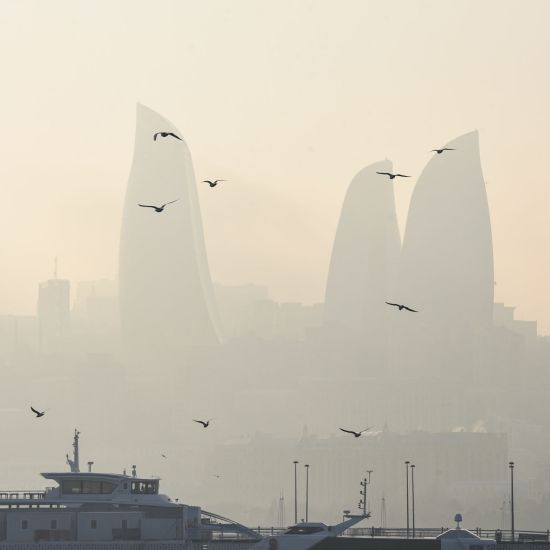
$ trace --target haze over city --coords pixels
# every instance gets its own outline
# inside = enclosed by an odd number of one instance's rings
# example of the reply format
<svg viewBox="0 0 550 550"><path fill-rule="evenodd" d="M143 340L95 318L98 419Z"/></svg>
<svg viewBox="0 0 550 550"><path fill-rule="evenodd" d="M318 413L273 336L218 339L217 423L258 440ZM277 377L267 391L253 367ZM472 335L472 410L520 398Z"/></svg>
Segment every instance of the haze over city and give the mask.
<svg viewBox="0 0 550 550"><path fill-rule="evenodd" d="M550 307L550 253L546 252L548 177L544 166L550 80L544 69L550 44L547 28L550 4L540 1L300 1L102 2L0 1L3 87L0 177L4 183L3 268L0 289L0 439L11 452L0 455L0 485L42 484L39 472L62 470L75 427L82 432L82 453L101 471L158 474L172 496L252 525L290 524L294 460L300 462L300 515L304 509L304 465L311 469L311 516L330 522L357 503L358 484L369 468L373 473L368 505L374 526L405 525L403 461L416 461L419 523L440 526L460 510L478 525L506 529L512 516L508 461L517 461L517 520L527 529L548 529L545 507L550 500L550 407Z"/></svg>
<svg viewBox="0 0 550 550"><path fill-rule="evenodd" d="M121 209L131 154L135 101L143 102L176 122L189 143L199 180L216 176L231 180L220 200L199 187L209 261L214 280L230 284L254 283L267 285L276 300L312 303L323 299L332 240L347 183L363 165L390 156L399 168L417 178L428 158L428 151L454 136L479 128L494 240L498 300L516 305L521 318L539 320L541 332L550 332L550 305L544 282L550 278L550 264L544 251L548 177L544 169L550 79L543 69L548 49L548 2L348 1L338 7L332 1L234 2L110 2L56 1L50 2L2 1L1 35L3 84L0 111L4 129L0 138L5 211L1 246L4 258L1 311L28 314L35 310L37 281L52 275L54 256L59 256L59 272L72 280L116 278ZM402 230L415 178L396 186L398 218Z"/></svg>

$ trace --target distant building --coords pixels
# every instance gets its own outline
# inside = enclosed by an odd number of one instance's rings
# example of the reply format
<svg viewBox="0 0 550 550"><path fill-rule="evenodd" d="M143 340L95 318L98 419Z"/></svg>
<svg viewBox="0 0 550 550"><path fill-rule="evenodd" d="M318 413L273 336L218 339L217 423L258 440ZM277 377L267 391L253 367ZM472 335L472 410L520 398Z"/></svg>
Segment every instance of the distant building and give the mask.
<svg viewBox="0 0 550 550"><path fill-rule="evenodd" d="M494 283L492 237L488 204L480 157L478 131L473 131L451 141L445 146L454 149L432 157L418 179L411 200L403 244L398 291L394 300L408 304L422 312L422 321L438 327L447 332L452 331L486 329L492 325Z"/></svg>
<svg viewBox="0 0 550 550"><path fill-rule="evenodd" d="M120 310L123 335L128 353L147 360L147 356L180 358L185 348L217 344L220 340L221 332L207 261L194 173L190 152L180 132L167 120L145 106L138 104L134 155L125 199L120 244L119 275ZM161 205L176 200L160 213L150 208L141 208L138 204ZM173 132L182 139L158 136L154 141L154 134L161 131Z"/></svg>
<svg viewBox="0 0 550 550"><path fill-rule="evenodd" d="M70 329L70 281L56 278L39 284L39 288L37 312L39 327L39 336L40 346L43 352L48 353L57 352L61 351L69 335Z"/></svg>
<svg viewBox="0 0 550 550"><path fill-rule="evenodd" d="M537 321L515 320L514 315L515 307L506 306L502 303L494 303L493 320L496 327L504 327L531 340L535 339L537 336Z"/></svg>
<svg viewBox="0 0 550 550"><path fill-rule="evenodd" d="M365 167L352 179L346 194L333 246L326 289L324 313L326 325L340 325L363 339L375 342L380 339L380 330L384 328L384 322L387 306L384 302L392 299L392 286L399 259L401 245L395 209L393 182L376 172L391 172L392 164L388 159Z"/></svg>
<svg viewBox="0 0 550 550"><path fill-rule="evenodd" d="M115 280L105 279L99 279L101 280L85 281L78 282L76 286L76 293L72 309L72 313L76 316L85 316L88 308L90 298L100 297L101 298L113 298L118 300L118 285Z"/></svg>
<svg viewBox="0 0 550 550"><path fill-rule="evenodd" d="M251 334L272 337L274 316L273 307L261 308L259 304L268 304L272 306L276 305L269 300L267 287L253 284L233 285L213 284L224 332L228 338L238 337ZM260 310L266 311L267 315L261 321L258 314Z"/></svg>
<svg viewBox="0 0 550 550"><path fill-rule="evenodd" d="M380 524L380 510L377 506L383 494L388 504L389 521L394 525L403 525L405 521L404 507L405 459L416 464L416 491L417 513L421 515L423 525L442 524L456 505L462 510L474 510L501 501L508 487L508 442L505 434L493 433L454 432L439 433L416 431L405 434L385 431L364 435L362 440L335 434L323 438L305 433L301 439L284 438L259 433L247 440L219 445L204 460L205 477L212 471L224 471L224 485L218 489L213 483L208 484L212 505L228 514L239 512L246 522L258 521L257 516L273 516L270 512L273 496L283 491L287 494L293 494L293 460L298 460L298 505L300 518L304 508L304 463L310 464L310 516L322 521L334 521L339 510L348 509L354 510L359 491L359 482L365 475L367 469L374 470L368 490L369 507L373 512L375 526ZM498 511L494 505L494 515L498 518Z"/></svg>

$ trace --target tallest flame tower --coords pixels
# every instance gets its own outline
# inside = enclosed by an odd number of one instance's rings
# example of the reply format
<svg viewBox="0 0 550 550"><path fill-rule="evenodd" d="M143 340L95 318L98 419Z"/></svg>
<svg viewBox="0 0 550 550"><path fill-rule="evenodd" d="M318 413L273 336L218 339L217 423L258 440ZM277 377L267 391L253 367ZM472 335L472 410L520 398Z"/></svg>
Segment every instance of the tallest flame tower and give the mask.
<svg viewBox="0 0 550 550"><path fill-rule="evenodd" d="M125 199L121 234L119 266L119 288L122 329L127 348L141 355L147 351L156 355L176 357L178 352L189 347L217 344L220 338L219 326L205 248L195 179L191 156L185 141L170 136L153 138L157 132L172 132L181 138L180 132L169 122L151 109L138 104L134 155ZM176 200L159 214L150 208L140 208L138 204L160 205Z"/></svg>

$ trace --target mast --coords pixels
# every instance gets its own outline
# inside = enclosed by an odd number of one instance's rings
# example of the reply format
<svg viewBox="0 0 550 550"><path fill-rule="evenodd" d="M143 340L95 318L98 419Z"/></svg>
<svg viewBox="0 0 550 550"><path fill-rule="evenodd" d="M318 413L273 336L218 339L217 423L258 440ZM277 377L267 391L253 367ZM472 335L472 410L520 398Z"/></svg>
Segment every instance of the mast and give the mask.
<svg viewBox="0 0 550 550"><path fill-rule="evenodd" d="M73 460L70 459L68 453L66 456L67 462L70 467L71 472L80 473L79 464L79 437L80 433L76 428L74 432L73 445Z"/></svg>

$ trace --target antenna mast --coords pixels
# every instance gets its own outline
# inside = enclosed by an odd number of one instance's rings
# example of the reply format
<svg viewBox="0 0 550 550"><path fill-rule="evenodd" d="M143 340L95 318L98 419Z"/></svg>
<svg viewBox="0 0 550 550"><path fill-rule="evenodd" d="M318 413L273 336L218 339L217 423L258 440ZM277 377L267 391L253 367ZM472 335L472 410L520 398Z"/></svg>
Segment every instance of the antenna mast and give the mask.
<svg viewBox="0 0 550 550"><path fill-rule="evenodd" d="M73 459L71 460L66 454L67 462L70 467L71 472L80 473L79 464L79 437L80 433L76 428L74 432L73 445Z"/></svg>

